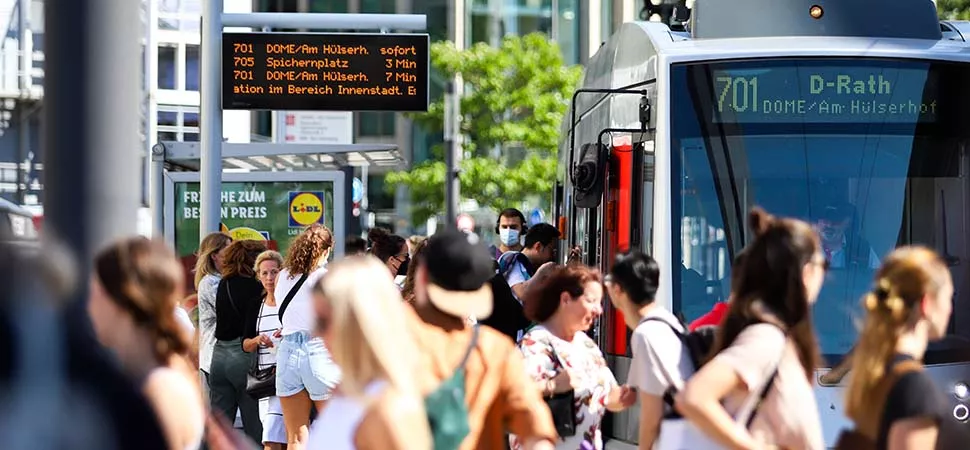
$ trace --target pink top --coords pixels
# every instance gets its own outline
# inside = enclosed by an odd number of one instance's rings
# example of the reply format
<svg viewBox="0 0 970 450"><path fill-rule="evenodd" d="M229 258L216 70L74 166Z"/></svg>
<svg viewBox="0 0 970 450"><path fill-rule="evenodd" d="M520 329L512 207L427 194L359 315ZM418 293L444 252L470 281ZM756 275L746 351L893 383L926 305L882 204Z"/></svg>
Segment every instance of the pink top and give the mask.
<svg viewBox="0 0 970 450"><path fill-rule="evenodd" d="M751 431L756 439L791 450L825 450L816 400L811 382L806 377L793 344L778 327L768 324L755 324L744 329L730 347L720 352L713 360L731 367L747 387L747 392L739 391L732 392L724 400L725 409L743 426L747 421L758 395L769 380L780 360L778 374L772 387L765 399L752 424Z"/></svg>

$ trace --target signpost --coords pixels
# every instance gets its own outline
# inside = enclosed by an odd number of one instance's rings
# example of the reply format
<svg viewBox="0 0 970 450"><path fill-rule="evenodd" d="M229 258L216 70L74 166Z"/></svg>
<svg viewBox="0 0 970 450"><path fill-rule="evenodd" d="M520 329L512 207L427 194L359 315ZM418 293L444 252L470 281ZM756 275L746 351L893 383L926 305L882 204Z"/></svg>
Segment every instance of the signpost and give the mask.
<svg viewBox="0 0 970 450"><path fill-rule="evenodd" d="M224 33L222 54L223 109L253 109L426 111L428 106L429 38L427 34L330 34L260 33Z"/></svg>
<svg viewBox="0 0 970 450"><path fill-rule="evenodd" d="M428 105L428 36L412 34L224 33L224 27L356 30L426 30L426 16L401 14L224 13L224 0L205 0L203 4L200 91L201 114L200 217L199 236L220 230L222 159L222 109L424 111ZM286 143L278 143L278 154L284 154ZM334 229L340 239L342 231Z"/></svg>

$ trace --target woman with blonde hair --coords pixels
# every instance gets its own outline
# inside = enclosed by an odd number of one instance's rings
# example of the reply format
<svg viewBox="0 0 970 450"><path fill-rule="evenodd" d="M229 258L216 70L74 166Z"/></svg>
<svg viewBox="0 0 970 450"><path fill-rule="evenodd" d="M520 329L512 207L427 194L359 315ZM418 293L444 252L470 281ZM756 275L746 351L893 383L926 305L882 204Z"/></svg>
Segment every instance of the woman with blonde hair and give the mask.
<svg viewBox="0 0 970 450"><path fill-rule="evenodd" d="M851 360L852 367L845 404L846 415L856 423L855 439L863 439L870 448L898 450L966 448L957 436L960 432L948 416L947 403L931 378L922 371L922 360L929 342L944 338L952 309L953 285L947 265L938 254L924 247L912 246L898 248L887 257L877 272L874 290L864 297L866 320ZM841 442L839 448L866 448L860 443Z"/></svg>
<svg viewBox="0 0 970 450"><path fill-rule="evenodd" d="M193 365L188 359L191 345L190 336L178 322L172 312L180 300L184 287L184 272L174 255L164 244L138 237L119 241L100 252L95 259L88 310L95 331L100 342L116 354L124 370L135 383L139 385L153 407L166 436L169 449L176 450L196 449L202 444L205 410Z"/></svg>
<svg viewBox="0 0 970 450"><path fill-rule="evenodd" d="M255 262L256 277L264 287L264 297L257 316L256 327L257 336L243 342L244 350L257 352L257 365L259 370L265 370L276 366L277 362L275 345L279 340L282 326L279 319L279 302L275 297L275 288L279 273L283 263L283 257L277 251L267 250L258 255ZM287 444L287 437L280 400L275 394L259 399L259 409L263 427L262 442L265 450L280 450Z"/></svg>
<svg viewBox="0 0 970 450"><path fill-rule="evenodd" d="M277 360L276 394L280 399L290 450L301 450L306 443L311 407L319 410L330 396L340 379L340 369L333 362L323 339L312 334L316 324L311 293L313 285L327 272L326 263L333 246L333 235L327 227L317 224L309 227L292 241L276 284L274 296L280 302L279 313L282 326L282 340L278 343Z"/></svg>
<svg viewBox="0 0 970 450"><path fill-rule="evenodd" d="M218 285L221 280L222 252L232 241L231 237L223 233L211 233L204 238L200 244L194 271L194 286L198 294L198 320L199 342L198 348L199 364L205 398L208 398L209 376L211 369L212 354L216 341L215 335L216 321L216 297Z"/></svg>
<svg viewBox="0 0 970 450"><path fill-rule="evenodd" d="M359 256L339 261L313 288L317 315L318 331L330 345L333 358L342 370L340 393L330 401L313 426L308 448L334 450L374 449L387 450L405 449L423 450L431 448L431 439L422 400L413 377L418 359L417 349L407 327L402 299L384 264L372 256Z"/></svg>

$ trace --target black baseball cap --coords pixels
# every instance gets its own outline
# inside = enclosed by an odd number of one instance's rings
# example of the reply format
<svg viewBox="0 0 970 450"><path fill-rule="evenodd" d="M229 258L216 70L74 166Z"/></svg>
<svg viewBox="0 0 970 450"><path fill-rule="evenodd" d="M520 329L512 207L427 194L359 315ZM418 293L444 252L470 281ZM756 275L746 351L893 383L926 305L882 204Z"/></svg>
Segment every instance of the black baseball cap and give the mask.
<svg viewBox="0 0 970 450"><path fill-rule="evenodd" d="M486 318L492 314L493 302L491 286L489 282L496 274L493 261L488 249L476 234L467 234L459 230L448 229L437 233L430 237L423 253L423 263L428 275L428 297L432 304L443 312L458 317L473 317L477 319Z"/></svg>

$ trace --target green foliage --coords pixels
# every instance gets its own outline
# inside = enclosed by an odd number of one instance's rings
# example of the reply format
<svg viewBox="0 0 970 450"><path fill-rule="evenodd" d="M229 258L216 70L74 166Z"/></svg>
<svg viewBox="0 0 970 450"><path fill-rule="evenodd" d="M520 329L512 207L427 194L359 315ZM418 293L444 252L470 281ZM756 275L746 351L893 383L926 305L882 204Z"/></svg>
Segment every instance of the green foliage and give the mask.
<svg viewBox="0 0 970 450"><path fill-rule="evenodd" d="M566 67L558 46L543 34L535 33L525 36L508 36L498 48L479 43L464 51L458 51L451 42L434 42L430 50L432 67L447 80L460 73L466 87L461 102L461 120L462 146L465 154L472 157L462 160L460 177L462 197L476 200L482 206L498 210L536 196L544 198L550 196L556 165L555 157L562 118L581 75L581 67ZM409 188L414 208L412 212L414 221L418 224L444 209L444 167L440 147L432 150L434 157L431 161L416 165L409 172L396 172L388 175L387 182L390 187L402 184ZM430 104L428 112L409 116L415 123L431 135L443 133L443 98ZM498 146L525 149L525 157L520 161L511 161L507 156L497 160L488 156Z"/></svg>
<svg viewBox="0 0 970 450"><path fill-rule="evenodd" d="M938 0L937 5L939 17L942 19L959 20L970 20L970 0Z"/></svg>

